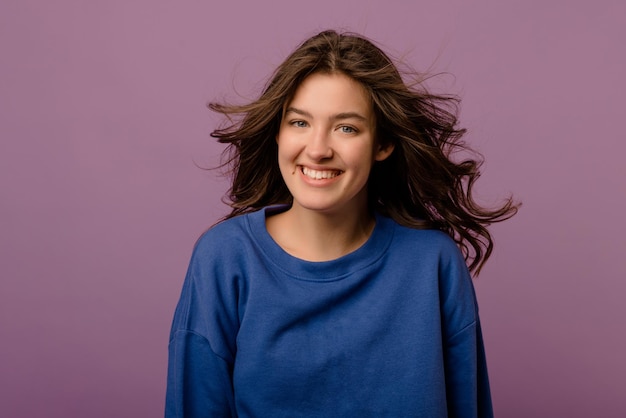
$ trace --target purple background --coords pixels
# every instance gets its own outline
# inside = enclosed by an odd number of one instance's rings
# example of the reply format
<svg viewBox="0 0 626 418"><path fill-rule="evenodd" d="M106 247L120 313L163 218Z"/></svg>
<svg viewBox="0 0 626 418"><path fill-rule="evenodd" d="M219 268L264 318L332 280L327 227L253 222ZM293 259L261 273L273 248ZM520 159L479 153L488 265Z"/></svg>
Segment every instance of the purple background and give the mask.
<svg viewBox="0 0 626 418"><path fill-rule="evenodd" d="M195 238L227 210L219 199L228 185L215 174L195 167L216 164L221 149L207 136L217 121L204 106L209 99L255 97L269 73L302 39L330 26L361 32L420 69L451 72L436 84L463 97L462 122L470 131L468 139L487 159L478 192L485 203L513 193L525 203L517 218L493 228L498 247L477 283L491 375L495 410L500 417L626 417L626 221L626 140L624 132L626 8L622 1L449 1L351 0L231 2L144 0L1 0L0 11L0 414L4 417L151 417L163 415L169 325Z"/></svg>

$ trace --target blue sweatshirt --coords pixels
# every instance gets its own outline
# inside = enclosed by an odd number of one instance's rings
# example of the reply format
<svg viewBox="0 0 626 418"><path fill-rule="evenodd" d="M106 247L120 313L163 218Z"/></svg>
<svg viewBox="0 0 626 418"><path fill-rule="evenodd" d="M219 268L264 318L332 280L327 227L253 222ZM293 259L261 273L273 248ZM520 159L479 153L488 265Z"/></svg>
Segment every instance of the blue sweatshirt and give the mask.
<svg viewBox="0 0 626 418"><path fill-rule="evenodd" d="M466 265L460 251L450 237L439 231L407 228L377 214L375 227L369 240L357 250L336 260L321 262L307 262L289 255L273 241L265 226L266 212L277 208L267 208L222 222L204 234L195 247L174 318L169 345L169 361L165 417L290 417L492 417L492 411L485 359L474 291Z"/></svg>

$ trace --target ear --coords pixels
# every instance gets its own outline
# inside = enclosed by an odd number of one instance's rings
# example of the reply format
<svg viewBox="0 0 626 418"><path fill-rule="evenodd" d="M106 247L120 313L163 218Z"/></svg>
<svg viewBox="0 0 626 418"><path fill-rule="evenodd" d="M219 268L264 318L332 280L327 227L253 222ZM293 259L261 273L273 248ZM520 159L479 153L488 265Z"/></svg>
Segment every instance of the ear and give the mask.
<svg viewBox="0 0 626 418"><path fill-rule="evenodd" d="M383 145L379 144L376 148L377 148L374 156L374 160L377 161L382 161L388 158L392 153L395 148L394 144L390 142L387 143Z"/></svg>

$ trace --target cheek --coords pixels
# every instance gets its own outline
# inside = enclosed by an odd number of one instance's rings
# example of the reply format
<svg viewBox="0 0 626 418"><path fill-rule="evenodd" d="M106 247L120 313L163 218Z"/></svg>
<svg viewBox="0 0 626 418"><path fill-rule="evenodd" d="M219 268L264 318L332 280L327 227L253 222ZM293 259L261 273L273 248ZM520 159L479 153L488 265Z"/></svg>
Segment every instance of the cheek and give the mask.
<svg viewBox="0 0 626 418"><path fill-rule="evenodd" d="M297 144L287 138L279 136L277 138L277 149L279 160L283 160L286 162L293 160L298 156L301 151Z"/></svg>
<svg viewBox="0 0 626 418"><path fill-rule="evenodd" d="M279 169L284 180L287 180L287 177L293 174L295 171L293 164L293 156L291 150L285 146L284 142L278 142L277 154L277 158Z"/></svg>
<svg viewBox="0 0 626 418"><path fill-rule="evenodd" d="M371 146L364 144L356 148L346 149L344 153L345 158L349 159L350 163L354 168L358 168L364 170L369 170L373 163L375 158L374 151Z"/></svg>

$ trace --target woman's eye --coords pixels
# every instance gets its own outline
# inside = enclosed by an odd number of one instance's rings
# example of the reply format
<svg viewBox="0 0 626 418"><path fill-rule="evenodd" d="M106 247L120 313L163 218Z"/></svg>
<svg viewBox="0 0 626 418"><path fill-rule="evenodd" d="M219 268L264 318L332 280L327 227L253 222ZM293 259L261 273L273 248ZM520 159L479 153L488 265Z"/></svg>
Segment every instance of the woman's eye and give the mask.
<svg viewBox="0 0 626 418"><path fill-rule="evenodd" d="M350 126L341 126L340 129L342 133L355 133L356 131L356 129Z"/></svg>
<svg viewBox="0 0 626 418"><path fill-rule="evenodd" d="M289 123L293 126L302 128L307 126L307 123L304 121L300 120L296 120Z"/></svg>

